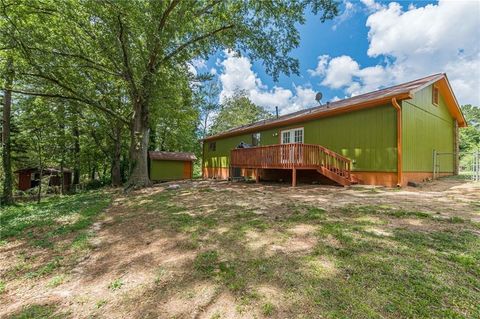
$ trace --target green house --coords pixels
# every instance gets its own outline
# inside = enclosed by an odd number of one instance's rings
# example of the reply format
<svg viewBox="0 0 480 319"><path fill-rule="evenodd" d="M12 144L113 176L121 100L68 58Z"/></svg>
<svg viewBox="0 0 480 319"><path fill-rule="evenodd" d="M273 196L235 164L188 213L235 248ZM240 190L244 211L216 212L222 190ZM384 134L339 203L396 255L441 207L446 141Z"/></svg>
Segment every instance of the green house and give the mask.
<svg viewBox="0 0 480 319"><path fill-rule="evenodd" d="M354 183L393 186L406 184L410 181L421 181L432 177L435 171L436 176L456 174L458 165L458 128L467 125L446 75L442 73L338 101L236 128L204 139L202 171L204 178L224 179L237 176L250 176L259 180L290 179L295 186L297 176L309 179L329 180L342 185ZM239 148L246 145L254 147Z"/></svg>
<svg viewBox="0 0 480 319"><path fill-rule="evenodd" d="M160 181L166 181L188 179L192 179L193 169L193 163L196 159L194 153L178 152L151 151L148 153L149 157L149 170L150 180L159 182Z"/></svg>

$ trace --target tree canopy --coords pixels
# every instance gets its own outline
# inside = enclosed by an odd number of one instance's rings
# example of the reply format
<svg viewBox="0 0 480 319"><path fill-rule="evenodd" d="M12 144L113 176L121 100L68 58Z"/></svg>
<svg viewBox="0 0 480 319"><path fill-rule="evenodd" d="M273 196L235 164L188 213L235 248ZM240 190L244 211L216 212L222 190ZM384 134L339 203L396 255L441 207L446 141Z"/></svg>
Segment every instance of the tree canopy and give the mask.
<svg viewBox="0 0 480 319"><path fill-rule="evenodd" d="M210 130L210 134L216 134L227 130L236 127L249 124L272 117L272 115L260 106L254 104L247 96L245 92L239 91L234 94L233 96L228 98L221 104L220 109L214 120Z"/></svg>
<svg viewBox="0 0 480 319"><path fill-rule="evenodd" d="M480 150L480 107L469 105L463 105L461 108L468 125L469 126L460 130L460 151L465 153Z"/></svg>
<svg viewBox="0 0 480 319"><path fill-rule="evenodd" d="M5 71L8 65L12 72L3 72L1 91L5 97L13 95L12 113L23 121L27 114L26 107L40 108L56 116L50 122L57 131L54 139L47 138L56 148L55 152L47 152L46 162L74 167L77 179L81 176L109 175L115 186L119 183L119 177L128 179L127 187L141 187L149 184L147 165L147 149L159 149L175 151L199 150L198 140L206 130L209 121L205 114L216 111L213 103L202 104L197 83L206 81L205 75L193 75L188 69L194 59L206 58L222 50L228 49L262 62L267 73L275 79L281 74L298 73L299 62L289 54L299 43L298 26L305 22L305 14L311 10L322 22L338 14L337 3L331 0L265 1L172 0L164 1L122 0L118 1L74 0L2 0L0 4L0 67ZM2 125L9 129L11 116ZM10 144L7 140L2 147L8 151ZM11 172L7 164L3 170ZM13 167L21 166L14 162Z"/></svg>

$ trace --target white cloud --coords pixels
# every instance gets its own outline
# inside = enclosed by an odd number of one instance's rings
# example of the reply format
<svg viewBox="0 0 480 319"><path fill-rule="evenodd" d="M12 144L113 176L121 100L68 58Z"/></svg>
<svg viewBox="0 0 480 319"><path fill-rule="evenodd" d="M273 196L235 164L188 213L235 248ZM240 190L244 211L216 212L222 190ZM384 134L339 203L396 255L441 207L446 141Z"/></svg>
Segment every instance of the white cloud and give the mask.
<svg viewBox="0 0 480 319"><path fill-rule="evenodd" d="M331 102L333 102L341 100L338 96L334 96L330 101Z"/></svg>
<svg viewBox="0 0 480 319"><path fill-rule="evenodd" d="M251 62L248 58L236 56L233 52L225 52L227 58L220 62L216 62L224 69L219 77L222 86L222 90L220 94L220 102L231 96L237 91L242 90L247 93L252 102L265 108L270 112L274 112L277 105L281 114L285 114L291 112L316 105L315 93L310 87L295 86L294 91L281 87L275 86L269 89L253 71Z"/></svg>
<svg viewBox="0 0 480 319"><path fill-rule="evenodd" d="M309 70L311 75L324 77L321 84L334 89L343 88L347 94L354 95L389 85L440 72L446 72L458 99L461 104L471 103L480 105L480 43L478 39L480 27L480 1L457 1L441 0L435 5L430 4L417 8L411 5L405 12L399 3L391 3L387 6L383 6L371 0L361 0L372 12L365 23L369 29L369 47L367 54L371 57L384 57L390 63L363 68L355 60L348 56L343 56L332 58L319 57L319 65L316 70Z"/></svg>
<svg viewBox="0 0 480 319"><path fill-rule="evenodd" d="M359 66L357 62L353 60L350 56L342 55L344 56L337 57L330 60L326 69L325 73L325 77L321 84L329 87L334 89L338 89L347 85L351 83L353 76L359 71Z"/></svg>
<svg viewBox="0 0 480 319"><path fill-rule="evenodd" d="M343 12L337 17L336 17L334 21L334 25L331 28L335 31L339 25L351 18L354 15L356 11L356 6L351 2L347 0L343 1L344 8Z"/></svg>
<svg viewBox="0 0 480 319"><path fill-rule="evenodd" d="M313 89L309 87L295 86L295 94L292 100L292 104L290 106L283 110L283 113L288 113L300 110L308 107L312 107L317 105L315 98L317 92L313 90Z"/></svg>
<svg viewBox="0 0 480 319"><path fill-rule="evenodd" d="M371 67L362 68L354 59L349 56L344 55L339 57L332 58L327 55L319 56L319 63L315 70L308 70L311 75L324 77L320 84L333 89L344 89L349 96L352 96L375 90L382 86L386 86L391 84L395 81L391 74L391 70L385 67L379 65ZM320 69L321 72L316 71Z"/></svg>
<svg viewBox="0 0 480 319"><path fill-rule="evenodd" d="M327 65L330 58L330 56L328 55L322 55L318 57L318 62L317 67L313 70L307 70L308 73L312 76L321 76L325 75Z"/></svg>
<svg viewBox="0 0 480 319"><path fill-rule="evenodd" d="M372 11L376 11L381 9L384 7L381 4L377 3L373 0L361 0L362 3L366 6L368 10Z"/></svg>

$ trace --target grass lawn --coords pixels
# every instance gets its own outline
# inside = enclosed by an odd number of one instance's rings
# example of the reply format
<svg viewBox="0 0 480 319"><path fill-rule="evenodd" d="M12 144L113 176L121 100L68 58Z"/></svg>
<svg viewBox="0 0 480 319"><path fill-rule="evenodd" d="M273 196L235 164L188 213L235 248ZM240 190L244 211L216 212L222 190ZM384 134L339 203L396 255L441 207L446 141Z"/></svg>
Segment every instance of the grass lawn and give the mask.
<svg viewBox="0 0 480 319"><path fill-rule="evenodd" d="M434 184L429 188L400 190L301 186L295 189L280 185L257 185L218 183L187 183L177 190L168 190L158 187L128 195L103 191L65 197L38 205L32 204L3 209L1 213L2 255L0 275L0 316L16 318L124 317L153 318L446 318L480 318L480 186L446 179L442 185Z"/></svg>

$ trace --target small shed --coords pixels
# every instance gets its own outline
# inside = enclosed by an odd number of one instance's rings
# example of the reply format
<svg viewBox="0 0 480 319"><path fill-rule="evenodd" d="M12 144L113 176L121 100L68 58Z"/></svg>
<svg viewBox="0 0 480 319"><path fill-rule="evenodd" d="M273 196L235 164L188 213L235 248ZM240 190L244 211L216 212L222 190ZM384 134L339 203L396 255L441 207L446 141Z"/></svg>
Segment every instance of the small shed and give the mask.
<svg viewBox="0 0 480 319"><path fill-rule="evenodd" d="M30 168L25 168L15 171L18 175L18 189L24 191L29 189L38 186L40 182L40 169L37 167L28 167ZM49 186L61 186L61 170L57 168L51 167L44 167L42 171L42 177L50 176ZM64 168L63 171L64 184L66 189L68 190L72 183L72 170Z"/></svg>
<svg viewBox="0 0 480 319"><path fill-rule="evenodd" d="M150 176L150 180L155 181L182 180L180 179L191 179L193 175L193 163L196 159L196 156L192 153L182 152L149 151Z"/></svg>

